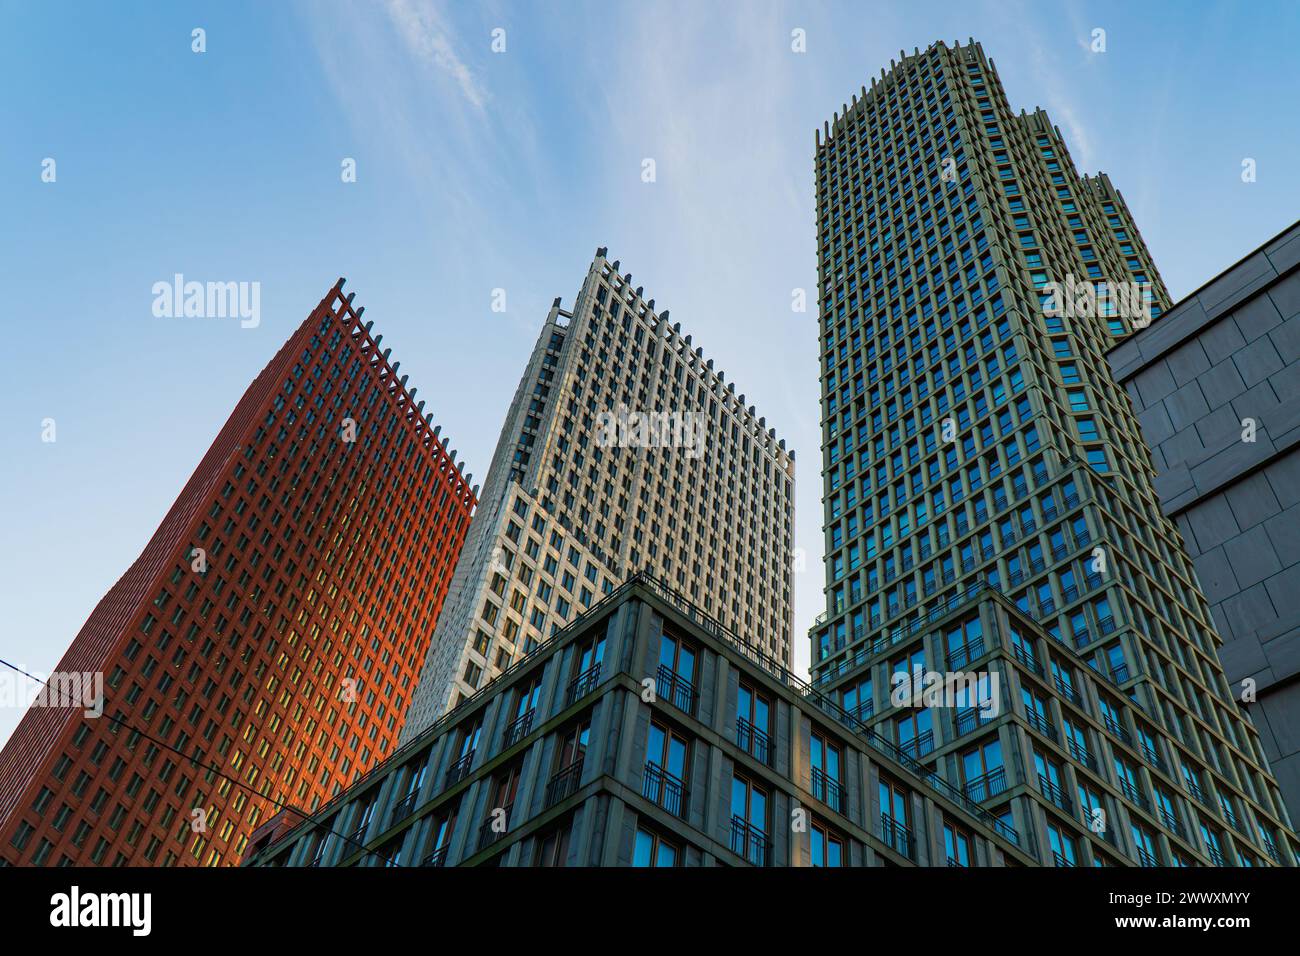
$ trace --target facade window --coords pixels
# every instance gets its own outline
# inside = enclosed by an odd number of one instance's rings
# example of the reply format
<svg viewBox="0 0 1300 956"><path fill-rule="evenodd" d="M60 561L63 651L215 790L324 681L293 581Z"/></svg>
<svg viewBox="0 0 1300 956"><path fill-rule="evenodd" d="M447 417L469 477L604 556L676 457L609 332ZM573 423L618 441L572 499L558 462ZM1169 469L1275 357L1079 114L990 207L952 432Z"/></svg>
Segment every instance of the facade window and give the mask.
<svg viewBox="0 0 1300 956"><path fill-rule="evenodd" d="M430 830L429 847L422 865L436 867L445 866L452 834L455 828L456 818L456 807L434 816Z"/></svg>
<svg viewBox="0 0 1300 956"><path fill-rule="evenodd" d="M840 747L819 733L812 733L810 741L810 770L811 790L814 798L820 800L836 812L844 812L844 793L841 778L842 753Z"/></svg>
<svg viewBox="0 0 1300 956"><path fill-rule="evenodd" d="M772 759L771 746L771 703L768 697L758 692L745 681L740 681L738 690L737 745L764 764L770 764Z"/></svg>
<svg viewBox="0 0 1300 956"><path fill-rule="evenodd" d="M967 797L978 803L981 803L1004 792L1007 784L1000 740L994 737L964 751L961 755L961 763L964 787Z"/></svg>
<svg viewBox="0 0 1300 956"><path fill-rule="evenodd" d="M685 737L661 723L652 721L647 740L646 762L643 781L643 796L677 816L683 816L686 805L688 767L690 750L689 742Z"/></svg>
<svg viewBox="0 0 1300 956"><path fill-rule="evenodd" d="M1077 863L1077 858L1074 838L1066 833L1060 826L1053 822L1049 822L1047 828L1052 858L1055 865L1059 867L1075 867Z"/></svg>
<svg viewBox="0 0 1300 956"><path fill-rule="evenodd" d="M637 867L673 867L679 865L680 852L677 847L661 838L653 831L640 827L636 830L632 866Z"/></svg>
<svg viewBox="0 0 1300 956"><path fill-rule="evenodd" d="M698 696L695 689L697 658L696 650L685 642L665 632L661 639L660 659L657 677L657 691L659 698L688 713L694 714Z"/></svg>
<svg viewBox="0 0 1300 956"><path fill-rule="evenodd" d="M733 776L731 796L731 849L755 866L769 866L771 849L768 833L768 792L742 776Z"/></svg>
<svg viewBox="0 0 1300 956"><path fill-rule="evenodd" d="M553 830L538 840L534 865L540 867L563 867L567 866L571 830L571 826L567 824L558 829Z"/></svg>
<svg viewBox="0 0 1300 956"><path fill-rule="evenodd" d="M810 824L809 832L811 865L815 867L840 867L844 865L844 848L842 839L833 831L819 823L815 821Z"/></svg>
<svg viewBox="0 0 1300 956"><path fill-rule="evenodd" d="M944 824L944 836L946 857L948 867L970 867L974 858L972 853L973 839L969 832L963 828L945 819Z"/></svg>
<svg viewBox="0 0 1300 956"><path fill-rule="evenodd" d="M880 819L879 837L885 844L906 857L914 859L916 850L912 826L911 793L905 787L889 778L881 776L879 784Z"/></svg>

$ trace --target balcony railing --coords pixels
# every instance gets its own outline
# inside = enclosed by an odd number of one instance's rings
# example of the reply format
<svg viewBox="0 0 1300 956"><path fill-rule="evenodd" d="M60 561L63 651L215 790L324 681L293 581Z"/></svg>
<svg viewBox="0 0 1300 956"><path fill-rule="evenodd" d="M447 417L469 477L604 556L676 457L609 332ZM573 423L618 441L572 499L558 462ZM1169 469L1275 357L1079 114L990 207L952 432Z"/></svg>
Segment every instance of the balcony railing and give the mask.
<svg viewBox="0 0 1300 956"><path fill-rule="evenodd" d="M688 804L688 793L682 780L664 769L655 762L646 762L643 778L643 796L674 816L684 818Z"/></svg>
<svg viewBox="0 0 1300 956"><path fill-rule="evenodd" d="M1044 668L1040 661L1030 652L1018 645L1013 645L1012 650L1014 658L1025 666L1038 676L1044 676Z"/></svg>
<svg viewBox="0 0 1300 956"><path fill-rule="evenodd" d="M1109 715L1103 715L1103 723L1108 731L1126 745L1132 746L1132 737L1127 730Z"/></svg>
<svg viewBox="0 0 1300 956"><path fill-rule="evenodd" d="M501 813L490 812L480 827L477 848L480 851L496 843L508 833L510 825L510 820L513 804L500 808Z"/></svg>
<svg viewBox="0 0 1300 956"><path fill-rule="evenodd" d="M1185 829L1174 813L1162 805L1158 806L1158 816L1164 826L1177 835L1185 839L1187 835Z"/></svg>
<svg viewBox="0 0 1300 956"><path fill-rule="evenodd" d="M914 835L910 829L889 814L883 812L880 817L880 839L890 848L910 859L915 859L916 848Z"/></svg>
<svg viewBox="0 0 1300 956"><path fill-rule="evenodd" d="M1059 740L1059 734L1049 721L1045 715L1035 710L1027 709L1025 715L1027 721L1031 727L1055 743Z"/></svg>
<svg viewBox="0 0 1300 956"><path fill-rule="evenodd" d="M733 815L731 822L730 845L732 850L753 865L763 867L770 865L771 853L771 843L765 832L740 816Z"/></svg>
<svg viewBox="0 0 1300 956"><path fill-rule="evenodd" d="M1059 675L1053 674L1053 683L1060 695L1073 704L1077 706L1081 705L1081 699L1071 683L1065 680Z"/></svg>
<svg viewBox="0 0 1300 956"><path fill-rule="evenodd" d="M1073 804L1071 800L1059 786L1043 774L1038 774L1038 782L1040 791L1057 807L1068 814L1073 814Z"/></svg>
<svg viewBox="0 0 1300 956"><path fill-rule="evenodd" d="M915 759L923 758L934 750L935 746L934 735L932 731L927 731L897 745L899 750L906 755Z"/></svg>
<svg viewBox="0 0 1300 956"><path fill-rule="evenodd" d="M355 845L363 843L365 834L369 826L369 819L367 818L360 823L354 830L348 839L349 843Z"/></svg>
<svg viewBox="0 0 1300 956"><path fill-rule="evenodd" d="M746 719L742 717L737 719L737 746L765 765L770 765L771 759L771 741L767 734L757 728Z"/></svg>
<svg viewBox="0 0 1300 956"><path fill-rule="evenodd" d="M592 691L599 684L602 664L597 662L573 680L566 689L564 700L564 704L566 708Z"/></svg>
<svg viewBox="0 0 1300 956"><path fill-rule="evenodd" d="M537 708L530 708L527 712L517 717L505 730L503 742L503 750L509 747L521 740L531 732Z"/></svg>
<svg viewBox="0 0 1300 956"><path fill-rule="evenodd" d="M815 799L819 800L836 812L843 812L843 788L841 784L827 775L821 768L813 767L811 771L811 790Z"/></svg>
<svg viewBox="0 0 1300 956"><path fill-rule="evenodd" d="M1165 763L1159 755L1157 751L1152 748L1143 740L1140 748L1143 756L1151 765L1162 771L1167 772L1167 767Z"/></svg>
<svg viewBox="0 0 1300 956"><path fill-rule="evenodd" d="M1266 833L1260 833L1260 840L1266 851L1275 864L1281 866L1282 862L1274 839Z"/></svg>
<svg viewBox="0 0 1300 956"><path fill-rule="evenodd" d="M699 696L693 684L668 666L661 663L657 673L657 694L659 698L665 700L680 710L692 716L696 714Z"/></svg>
<svg viewBox="0 0 1300 956"><path fill-rule="evenodd" d="M1098 772L1099 766L1097 759L1084 745L1079 743L1072 737L1066 737L1067 748L1071 756L1077 761L1094 772Z"/></svg>
<svg viewBox="0 0 1300 956"><path fill-rule="evenodd" d="M958 711L955 718L956 733L958 737L963 736L994 720L994 716L985 714L982 708L973 706Z"/></svg>
<svg viewBox="0 0 1300 956"><path fill-rule="evenodd" d="M1142 867L1160 867L1161 865L1155 854L1140 846L1136 846L1138 861Z"/></svg>
<svg viewBox="0 0 1300 956"><path fill-rule="evenodd" d="M422 863L422 867L445 867L449 849L449 844L445 844L436 848L425 857Z"/></svg>
<svg viewBox="0 0 1300 956"><path fill-rule="evenodd" d="M414 791L409 793L394 805L391 812L390 821L389 826L395 825L409 817L414 810L419 793Z"/></svg>
<svg viewBox="0 0 1300 956"><path fill-rule="evenodd" d="M458 782L467 776L474 760L476 750L470 750L450 766L446 774L445 787L449 787Z"/></svg>
<svg viewBox="0 0 1300 956"><path fill-rule="evenodd" d="M1007 788L1005 768L998 767L982 775L971 779L967 781L964 789L967 797L977 803L982 803L1004 792Z"/></svg>
<svg viewBox="0 0 1300 956"><path fill-rule="evenodd" d="M977 660L985 654L986 650L983 640L978 640L955 649L947 655L947 665L949 670L954 670L962 668L972 661Z"/></svg>
<svg viewBox="0 0 1300 956"><path fill-rule="evenodd" d="M1133 782L1122 776L1118 780L1121 791L1125 797L1145 811L1150 811L1151 807L1150 801Z"/></svg>
<svg viewBox="0 0 1300 956"><path fill-rule="evenodd" d="M874 700L869 699L861 701L856 707L846 711L847 716L855 720L864 722L874 715Z"/></svg>
<svg viewBox="0 0 1300 956"><path fill-rule="evenodd" d="M578 789L583 768L584 760L581 758L555 773L547 784L544 797L546 807L550 807L564 800Z"/></svg>

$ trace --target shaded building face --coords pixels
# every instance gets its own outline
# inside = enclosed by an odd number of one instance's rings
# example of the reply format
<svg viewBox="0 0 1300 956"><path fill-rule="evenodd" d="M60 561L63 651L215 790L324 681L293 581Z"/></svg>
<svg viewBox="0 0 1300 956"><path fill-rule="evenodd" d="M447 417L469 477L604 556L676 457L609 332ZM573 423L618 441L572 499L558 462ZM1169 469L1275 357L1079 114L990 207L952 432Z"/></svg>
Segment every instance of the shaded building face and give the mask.
<svg viewBox="0 0 1300 956"><path fill-rule="evenodd" d="M1219 651L1226 677L1261 731L1266 753L1294 820L1300 818L1300 744L1292 730L1300 725L1300 657L1295 652L1300 635L1300 473L1300 291L1300 226L1298 222L1171 308L1161 324L1133 336L1107 354L1113 372L1130 396L1158 470L1154 485L1164 512L1175 522L1195 566L1223 644Z"/></svg>
<svg viewBox="0 0 1300 956"><path fill-rule="evenodd" d="M142 554L97 606L58 665L59 693L30 708L0 756L0 859L18 865L216 865L236 863L256 825L284 804L309 811L380 760L393 746L469 523L475 496L432 428L341 289L341 279L250 386ZM87 675L100 696L69 697L66 675Z"/></svg>
<svg viewBox="0 0 1300 956"><path fill-rule="evenodd" d="M1058 131L1042 111L1014 113L979 44L938 45L903 58L819 133L816 150L827 610L811 633L814 680L865 715L871 726L957 786L982 783L977 798L1060 865L1131 863L1239 865L1288 860L1286 816L1256 732L1226 688L1209 611L1177 532L1156 505L1151 458L1125 393L1110 375L1104 352L1169 308L1167 294L1125 204L1104 174L1079 177ZM998 589L1047 634L1047 648L1025 645L1003 681L1010 718L987 725L889 699L895 676L964 668L987 646L961 630L929 640L921 623L974 588ZM989 753L1013 780L988 788Z"/></svg>

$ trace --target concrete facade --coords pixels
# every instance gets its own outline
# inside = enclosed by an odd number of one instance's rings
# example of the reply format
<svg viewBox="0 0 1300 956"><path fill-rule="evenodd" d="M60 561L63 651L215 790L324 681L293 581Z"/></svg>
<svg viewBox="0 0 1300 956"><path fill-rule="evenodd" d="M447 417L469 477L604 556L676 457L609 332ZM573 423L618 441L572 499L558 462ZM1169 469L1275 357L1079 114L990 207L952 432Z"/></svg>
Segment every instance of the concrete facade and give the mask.
<svg viewBox="0 0 1300 956"><path fill-rule="evenodd" d="M1163 318L1108 353L1110 365L1132 400L1157 471L1154 482L1163 509L1178 525L1223 642L1219 652L1228 681L1241 693L1247 678L1254 681L1257 700L1248 706L1294 821L1300 811L1300 554L1300 227L1297 223L1173 307Z"/></svg>
<svg viewBox="0 0 1300 956"><path fill-rule="evenodd" d="M1218 659L1214 621L1174 522L1162 512L1152 483L1156 472L1129 400L1107 366L1106 352L1170 308L1169 297L1124 198L1104 174L1080 175L1060 131L1043 111L1013 111L992 61L974 41L904 53L828 121L816 137L826 612L811 630L813 682L861 711L871 727L955 785L986 780L990 754L1005 762L1013 742L992 726L952 768L938 742L945 715L928 707L885 707L886 685L914 670L952 670L973 637L962 628L946 635L948 647L927 646L912 630L975 586L992 588L1084 664L1077 672L1120 690L1080 698L1071 656L1051 658L1048 675L1011 702L1026 720L1034 808L1018 817L1041 818L1057 866L1110 860L1115 849L1145 865L1257 865L1273 858L1290 821L1259 733L1231 692ZM1083 825L1080 808L1104 809L1112 787L1123 804L1118 842ZM1188 389L1172 400L1177 415L1193 418L1211 411L1205 397ZM1261 346L1248 368L1252 382L1279 365ZM878 645L897 632L910 635L896 651ZM1101 721L1095 741L1082 726L1084 715ZM983 792L989 808L1005 809L1005 796Z"/></svg>
<svg viewBox="0 0 1300 956"><path fill-rule="evenodd" d="M308 822L287 828L272 820L254 838L245 866L748 866L1034 865L1039 844L940 779L919 776L913 761L797 677L757 645L745 642L660 581L642 574L625 583L553 639L450 712ZM663 662L665 641L692 650L691 679ZM658 745L667 736L682 744L674 774ZM906 807L896 820L881 803L882 782ZM742 716L752 699L767 704L753 724Z"/></svg>
<svg viewBox="0 0 1300 956"><path fill-rule="evenodd" d="M636 571L646 570L667 580L727 626L748 633L774 656L789 662L792 619L792 569L794 453L705 354L633 280L600 248L569 313L555 299L507 414L447 605L439 622L400 739L408 740L565 626ZM668 420L691 428L639 427Z"/></svg>

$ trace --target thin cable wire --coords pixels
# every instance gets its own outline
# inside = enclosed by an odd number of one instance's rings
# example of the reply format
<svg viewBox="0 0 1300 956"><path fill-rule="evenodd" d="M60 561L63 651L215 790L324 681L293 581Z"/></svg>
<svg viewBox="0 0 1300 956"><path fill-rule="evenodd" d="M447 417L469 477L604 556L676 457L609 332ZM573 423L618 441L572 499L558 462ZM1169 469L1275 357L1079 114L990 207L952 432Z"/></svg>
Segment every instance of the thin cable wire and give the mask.
<svg viewBox="0 0 1300 956"><path fill-rule="evenodd" d="M208 770L246 791L256 799L265 800L281 810L292 812L302 818L302 822L312 823L348 843L365 851L365 855L373 855L384 862L385 866L402 866L392 862L375 850L367 849L364 844L329 827L323 827L315 817L290 804L283 803L270 796L259 793L238 779L229 775L214 765L206 763L155 737L150 733L108 713L107 706L109 702L105 698L103 715L112 722L140 734L144 738L178 756L195 766ZM48 682L29 673L4 659L0 659L0 663L19 674L48 688Z"/></svg>

